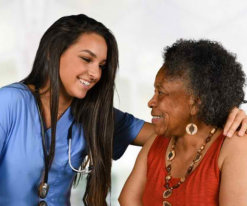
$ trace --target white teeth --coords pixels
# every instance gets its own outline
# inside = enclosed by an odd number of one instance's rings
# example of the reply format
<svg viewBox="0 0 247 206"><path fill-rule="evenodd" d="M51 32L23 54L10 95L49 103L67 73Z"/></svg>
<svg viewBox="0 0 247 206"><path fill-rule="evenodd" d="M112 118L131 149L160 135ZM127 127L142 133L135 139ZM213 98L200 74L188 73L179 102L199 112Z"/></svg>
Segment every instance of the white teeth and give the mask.
<svg viewBox="0 0 247 206"><path fill-rule="evenodd" d="M163 116L153 116L153 119L158 119L162 117Z"/></svg>
<svg viewBox="0 0 247 206"><path fill-rule="evenodd" d="M84 85L89 86L90 84L90 83L81 79L79 79L80 83Z"/></svg>

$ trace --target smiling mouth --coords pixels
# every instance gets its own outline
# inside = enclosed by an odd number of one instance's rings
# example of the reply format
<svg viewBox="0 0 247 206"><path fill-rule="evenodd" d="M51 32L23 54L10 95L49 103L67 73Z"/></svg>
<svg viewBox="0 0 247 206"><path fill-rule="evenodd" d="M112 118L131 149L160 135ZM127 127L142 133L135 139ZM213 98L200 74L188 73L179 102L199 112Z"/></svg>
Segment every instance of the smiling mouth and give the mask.
<svg viewBox="0 0 247 206"><path fill-rule="evenodd" d="M152 115L153 119L159 119L163 117L164 116L158 115Z"/></svg>
<svg viewBox="0 0 247 206"><path fill-rule="evenodd" d="M85 86L89 87L91 83L87 81L80 79L79 78L80 83Z"/></svg>
<svg viewBox="0 0 247 206"><path fill-rule="evenodd" d="M162 118L163 120L163 116L161 115L152 115L152 120L150 121L154 124L155 124L161 121Z"/></svg>

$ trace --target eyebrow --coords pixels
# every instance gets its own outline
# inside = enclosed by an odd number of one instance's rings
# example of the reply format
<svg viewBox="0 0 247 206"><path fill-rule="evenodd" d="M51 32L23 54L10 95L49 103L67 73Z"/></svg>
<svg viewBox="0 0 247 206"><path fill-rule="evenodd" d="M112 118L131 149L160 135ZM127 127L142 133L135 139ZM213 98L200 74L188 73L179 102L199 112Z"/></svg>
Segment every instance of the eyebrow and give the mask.
<svg viewBox="0 0 247 206"><path fill-rule="evenodd" d="M154 83L154 87L162 87L162 85L159 81L158 83Z"/></svg>
<svg viewBox="0 0 247 206"><path fill-rule="evenodd" d="M96 54L95 55L92 51L88 50L82 50L79 52L85 52L96 58L97 57Z"/></svg>
<svg viewBox="0 0 247 206"><path fill-rule="evenodd" d="M164 91L168 92L166 88L164 87L163 86L161 83L156 83L158 84L154 84L154 87L159 89L163 89Z"/></svg>

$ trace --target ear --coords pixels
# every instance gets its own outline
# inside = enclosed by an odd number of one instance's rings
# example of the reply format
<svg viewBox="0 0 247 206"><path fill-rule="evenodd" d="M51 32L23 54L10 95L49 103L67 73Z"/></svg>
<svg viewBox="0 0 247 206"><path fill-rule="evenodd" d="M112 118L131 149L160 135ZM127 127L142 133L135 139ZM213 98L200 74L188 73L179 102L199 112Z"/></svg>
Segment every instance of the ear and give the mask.
<svg viewBox="0 0 247 206"><path fill-rule="evenodd" d="M201 100L199 98L195 98L195 97L191 95L189 100L190 110L191 115L193 116L197 114L199 110L199 105L201 104Z"/></svg>

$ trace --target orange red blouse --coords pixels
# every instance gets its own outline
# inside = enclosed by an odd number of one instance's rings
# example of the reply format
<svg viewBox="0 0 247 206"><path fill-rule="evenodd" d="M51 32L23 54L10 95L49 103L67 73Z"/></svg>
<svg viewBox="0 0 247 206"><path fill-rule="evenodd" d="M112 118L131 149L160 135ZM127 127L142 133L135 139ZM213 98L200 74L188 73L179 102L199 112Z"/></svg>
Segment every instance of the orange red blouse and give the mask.
<svg viewBox="0 0 247 206"><path fill-rule="evenodd" d="M218 167L218 159L221 147L225 138L221 133L217 138L212 144L195 170L188 176L183 184L181 184L179 188L173 190L172 195L166 199L163 198L163 192L167 189L164 187L166 172L165 154L170 140L171 139L162 137L156 137L150 149L148 154L147 165L147 179L145 188L144 193L142 198L144 206L163 206L163 201L166 200L173 206L218 206L219 204L220 171ZM171 185L175 185L179 180L178 178L173 178L169 181Z"/></svg>

